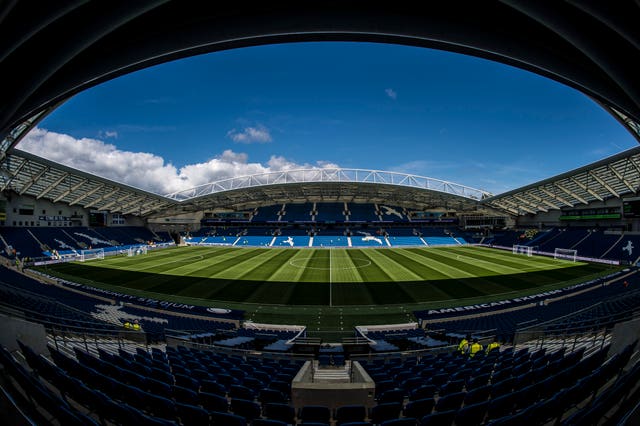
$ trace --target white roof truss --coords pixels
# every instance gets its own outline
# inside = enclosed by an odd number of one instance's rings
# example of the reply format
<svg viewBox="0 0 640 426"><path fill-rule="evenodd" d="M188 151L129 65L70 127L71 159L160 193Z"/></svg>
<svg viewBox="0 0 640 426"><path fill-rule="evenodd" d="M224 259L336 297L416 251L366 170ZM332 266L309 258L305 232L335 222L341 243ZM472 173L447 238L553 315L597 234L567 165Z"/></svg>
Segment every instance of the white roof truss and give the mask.
<svg viewBox="0 0 640 426"><path fill-rule="evenodd" d="M533 208L535 213L582 205L587 205L594 201L604 201L611 198L620 198L630 196L637 196L640 188L640 146L638 146L602 160L542 181L517 189L485 199L481 203L504 211L508 213L513 213L513 205L518 205L524 213Z"/></svg>

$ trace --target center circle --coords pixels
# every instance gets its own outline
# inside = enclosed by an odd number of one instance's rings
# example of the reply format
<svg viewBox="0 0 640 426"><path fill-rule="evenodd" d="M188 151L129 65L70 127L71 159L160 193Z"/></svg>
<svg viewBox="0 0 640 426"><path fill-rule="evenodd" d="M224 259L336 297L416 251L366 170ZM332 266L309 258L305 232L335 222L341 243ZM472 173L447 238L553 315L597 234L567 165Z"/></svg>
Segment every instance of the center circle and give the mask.
<svg viewBox="0 0 640 426"><path fill-rule="evenodd" d="M342 270L359 269L371 265L371 261L367 259L355 257L356 258L349 258L353 264L353 266L335 267L332 264L331 268L323 266L310 266L306 263L310 260L314 260L312 256L311 258L303 258L290 260L289 263L291 266L302 269L323 270L331 270L335 271L338 270ZM334 256L332 262L335 262L336 258ZM343 259L342 257L337 259ZM315 259L319 261L321 259Z"/></svg>

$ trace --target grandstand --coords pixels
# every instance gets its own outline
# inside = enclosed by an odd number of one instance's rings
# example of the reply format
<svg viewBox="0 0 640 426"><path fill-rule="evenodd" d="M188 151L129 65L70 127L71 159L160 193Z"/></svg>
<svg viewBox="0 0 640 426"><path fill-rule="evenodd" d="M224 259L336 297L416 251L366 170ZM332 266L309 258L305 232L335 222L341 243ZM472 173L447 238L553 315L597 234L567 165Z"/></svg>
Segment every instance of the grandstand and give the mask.
<svg viewBox="0 0 640 426"><path fill-rule="evenodd" d="M271 42L325 39L371 40L437 47L474 54L529 69L586 92L640 140L637 4L525 4L521 2L435 6L426 13L399 3L386 6L385 13L361 5L284 3L273 10L248 4L244 12L230 4L150 2L114 9L92 1L49 3L36 12L20 1L0 5L1 56L3 107L0 111L0 322L1 418L5 424L106 425L374 425L637 424L640 374L638 339L640 232L640 147L500 195L428 177L366 169L291 170L232 178L167 195L151 193L66 167L20 150L18 143L45 115L78 91L139 68L196 53ZM463 353L458 344L466 335L484 345L482 351ZM571 261L552 259L558 249L577 252ZM434 266L440 276L416 276L421 267ZM525 256L511 252L514 245L531 248ZM271 285L266 277L281 274L288 278ZM419 299L420 291L437 294L434 300ZM39 57L38 67L23 66L33 56ZM502 345L491 351L483 350L494 340ZM64 28L77 30L71 41ZM118 282L101 282L109 274ZM212 276L222 274L212 289ZM296 307L280 300L298 300Z"/></svg>

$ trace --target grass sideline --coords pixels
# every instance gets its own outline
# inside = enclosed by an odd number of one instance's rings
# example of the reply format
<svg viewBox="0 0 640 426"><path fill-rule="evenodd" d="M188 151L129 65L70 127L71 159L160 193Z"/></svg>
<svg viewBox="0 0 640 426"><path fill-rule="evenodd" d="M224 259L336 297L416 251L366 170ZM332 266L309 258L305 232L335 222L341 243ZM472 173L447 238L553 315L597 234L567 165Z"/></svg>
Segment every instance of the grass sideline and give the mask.
<svg viewBox="0 0 640 426"><path fill-rule="evenodd" d="M77 282L130 294L183 303L241 309L246 311L246 318L258 322L306 325L314 331L349 332L354 325L408 322L414 320L412 312L416 310L477 303L523 296L563 287L607 274L616 269L609 266L559 260L539 256L529 257L483 247L462 246L437 248L335 249L297 249L210 247L182 247L153 251L146 255L130 257L111 257L97 261L53 265L46 268L47 273Z"/></svg>

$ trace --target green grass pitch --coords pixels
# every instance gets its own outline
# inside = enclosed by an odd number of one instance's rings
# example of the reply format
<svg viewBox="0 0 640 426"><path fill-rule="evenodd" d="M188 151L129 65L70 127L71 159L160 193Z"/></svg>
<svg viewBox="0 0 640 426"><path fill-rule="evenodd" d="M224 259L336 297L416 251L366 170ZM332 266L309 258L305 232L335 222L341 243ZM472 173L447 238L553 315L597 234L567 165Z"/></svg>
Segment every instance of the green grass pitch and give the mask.
<svg viewBox="0 0 640 426"><path fill-rule="evenodd" d="M537 256L529 257L489 248L461 246L436 248L348 249L305 249L210 247L179 247L150 252L146 255L130 257L118 256L81 263L68 263L49 266L48 272L78 282L153 298L210 306L222 306L246 310L248 319L264 322L313 325L319 330L344 330L354 324L369 324L413 321L411 311L434 307L453 306L514 297L560 287L610 272L610 266L566 261Z"/></svg>

